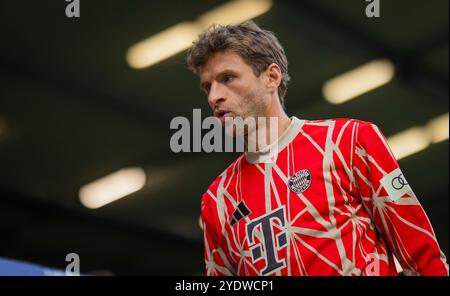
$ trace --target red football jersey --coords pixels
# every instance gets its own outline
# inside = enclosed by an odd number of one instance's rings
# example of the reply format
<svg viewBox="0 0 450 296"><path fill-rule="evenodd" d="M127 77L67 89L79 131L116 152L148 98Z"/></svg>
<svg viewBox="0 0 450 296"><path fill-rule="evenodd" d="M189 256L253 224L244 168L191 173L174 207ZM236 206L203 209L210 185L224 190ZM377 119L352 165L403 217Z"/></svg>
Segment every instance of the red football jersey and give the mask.
<svg viewBox="0 0 450 296"><path fill-rule="evenodd" d="M341 119L310 121L292 117L290 127L278 138L276 150L242 154L212 183L202 199L202 220L206 269L207 275L397 275L394 254L406 275L449 275L445 256L440 249L430 222L402 173L382 133L375 124L351 119Z"/></svg>

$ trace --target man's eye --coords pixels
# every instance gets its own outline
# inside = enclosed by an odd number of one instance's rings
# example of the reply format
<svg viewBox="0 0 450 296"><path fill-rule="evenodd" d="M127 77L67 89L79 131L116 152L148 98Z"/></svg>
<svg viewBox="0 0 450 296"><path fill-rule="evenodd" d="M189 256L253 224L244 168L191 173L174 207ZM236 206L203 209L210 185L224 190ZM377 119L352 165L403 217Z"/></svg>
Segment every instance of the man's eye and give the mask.
<svg viewBox="0 0 450 296"><path fill-rule="evenodd" d="M235 77L231 75L227 75L225 76L224 77L224 82L231 82L234 78Z"/></svg>

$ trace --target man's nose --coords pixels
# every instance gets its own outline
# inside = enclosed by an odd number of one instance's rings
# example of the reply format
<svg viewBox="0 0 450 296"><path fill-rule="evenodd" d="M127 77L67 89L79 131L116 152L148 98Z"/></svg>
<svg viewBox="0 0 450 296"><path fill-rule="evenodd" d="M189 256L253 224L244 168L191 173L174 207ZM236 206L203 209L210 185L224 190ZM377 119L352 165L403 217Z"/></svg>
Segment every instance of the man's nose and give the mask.
<svg viewBox="0 0 450 296"><path fill-rule="evenodd" d="M208 96L208 101L210 106L214 109L215 106L222 101L225 101L225 95L224 90L221 86L221 85L215 82L214 81L211 85L210 90Z"/></svg>

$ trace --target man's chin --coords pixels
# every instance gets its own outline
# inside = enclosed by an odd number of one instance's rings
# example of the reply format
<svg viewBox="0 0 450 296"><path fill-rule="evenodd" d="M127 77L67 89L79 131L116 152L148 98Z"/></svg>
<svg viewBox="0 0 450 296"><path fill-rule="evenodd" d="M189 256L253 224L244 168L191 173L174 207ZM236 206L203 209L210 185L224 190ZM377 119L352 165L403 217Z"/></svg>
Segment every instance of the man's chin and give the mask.
<svg viewBox="0 0 450 296"><path fill-rule="evenodd" d="M232 137L244 137L247 133L255 128L255 123L253 120L245 119L239 116L233 117L229 116L231 117L226 117L222 126L224 128L225 132L226 135Z"/></svg>
<svg viewBox="0 0 450 296"><path fill-rule="evenodd" d="M230 137L236 137L237 131L236 127L232 120L228 121L225 121L222 125L222 126L224 129L226 135Z"/></svg>

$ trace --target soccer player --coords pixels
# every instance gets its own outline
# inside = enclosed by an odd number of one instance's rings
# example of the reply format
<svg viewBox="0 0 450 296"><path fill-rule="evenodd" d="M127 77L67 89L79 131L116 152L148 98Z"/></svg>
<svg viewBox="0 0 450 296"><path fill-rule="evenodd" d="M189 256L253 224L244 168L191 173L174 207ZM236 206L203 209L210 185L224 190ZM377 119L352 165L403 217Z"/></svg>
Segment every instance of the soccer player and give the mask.
<svg viewBox="0 0 450 296"><path fill-rule="evenodd" d="M187 62L192 71L199 76L201 86L215 115L224 124L225 118L276 117L278 122L277 150L259 146L257 151L247 151L235 160L210 186L202 197L201 220L204 233L204 250L207 275L397 275L394 257L399 261L405 275L448 275L448 266L427 216L402 173L380 129L372 123L353 119L306 120L287 116L283 104L289 79L287 58L282 47L272 32L260 28L253 21L237 25L215 26L201 35L189 52Z"/></svg>

